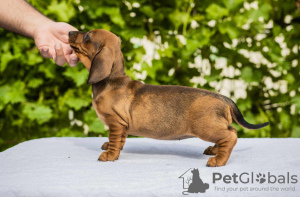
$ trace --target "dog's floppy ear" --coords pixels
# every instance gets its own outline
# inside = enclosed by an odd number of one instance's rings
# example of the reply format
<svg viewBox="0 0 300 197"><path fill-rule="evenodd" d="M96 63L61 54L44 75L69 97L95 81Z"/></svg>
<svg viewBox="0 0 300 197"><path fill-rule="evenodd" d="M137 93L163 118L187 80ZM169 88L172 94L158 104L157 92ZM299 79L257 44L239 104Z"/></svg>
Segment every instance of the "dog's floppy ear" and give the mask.
<svg viewBox="0 0 300 197"><path fill-rule="evenodd" d="M90 84L96 83L106 78L110 75L112 67L114 62L115 57L113 50L108 47L104 46L98 53L97 52L93 59L91 65L88 81L87 83Z"/></svg>

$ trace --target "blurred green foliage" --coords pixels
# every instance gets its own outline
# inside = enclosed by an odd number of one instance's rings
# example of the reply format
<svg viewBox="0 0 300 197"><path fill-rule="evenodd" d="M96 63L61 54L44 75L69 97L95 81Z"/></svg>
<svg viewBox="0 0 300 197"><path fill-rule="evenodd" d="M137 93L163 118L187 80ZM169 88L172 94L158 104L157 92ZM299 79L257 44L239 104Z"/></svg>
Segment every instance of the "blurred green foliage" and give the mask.
<svg viewBox="0 0 300 197"><path fill-rule="evenodd" d="M135 1L131 0L90 1L70 0L28 0L31 4L48 17L56 21L66 22L83 31L101 28L111 31L121 38L127 73L132 79L142 78L145 83L154 84L166 84L192 86L220 92L224 88L229 89L229 94L236 102L248 122L259 123L270 121L270 126L256 131L246 130L235 124L239 137L300 137L299 111L300 107L299 78L300 16L299 1L291 0L284 1L272 0L261 1L223 0L210 1L190 0L178 1L166 0L162 1L148 0ZM107 136L108 131L97 117L91 105L91 86L85 84L89 73L80 62L75 68L56 66L52 60L42 58L31 39L25 38L4 30L0 30L0 151L22 141L41 137L62 136ZM134 38L147 38L156 48L156 56L148 61L144 60L146 51L142 44L131 40ZM223 86L218 89L216 85L226 80L233 83L241 81L245 84L246 96L240 97L234 88ZM226 61L222 68L217 64L222 59ZM224 73L227 68L231 69L229 76ZM201 82L190 80L196 77L200 78ZM195 62L195 58L200 58L202 64ZM139 77L146 72L146 78Z"/></svg>

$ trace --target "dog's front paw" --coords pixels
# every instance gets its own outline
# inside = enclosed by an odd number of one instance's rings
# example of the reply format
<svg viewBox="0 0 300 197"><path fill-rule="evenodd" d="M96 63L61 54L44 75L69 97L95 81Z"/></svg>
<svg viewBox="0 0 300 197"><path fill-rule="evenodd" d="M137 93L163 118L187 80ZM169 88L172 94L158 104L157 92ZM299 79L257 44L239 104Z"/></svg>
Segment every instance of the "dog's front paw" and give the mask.
<svg viewBox="0 0 300 197"><path fill-rule="evenodd" d="M206 166L209 167L218 167L223 166L227 163L222 161L223 160L219 160L215 157L210 157L208 161Z"/></svg>
<svg viewBox="0 0 300 197"><path fill-rule="evenodd" d="M98 161L114 161L118 159L120 152L118 151L113 151L110 150L102 152L98 159Z"/></svg>
<svg viewBox="0 0 300 197"><path fill-rule="evenodd" d="M102 146L101 149L104 150L108 150L109 142L105 142Z"/></svg>

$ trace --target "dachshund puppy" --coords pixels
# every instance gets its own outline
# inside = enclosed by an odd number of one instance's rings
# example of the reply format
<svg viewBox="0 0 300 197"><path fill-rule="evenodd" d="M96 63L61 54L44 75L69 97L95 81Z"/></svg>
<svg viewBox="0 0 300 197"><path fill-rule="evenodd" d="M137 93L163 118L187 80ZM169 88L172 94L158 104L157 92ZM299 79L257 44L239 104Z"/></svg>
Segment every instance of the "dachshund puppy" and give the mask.
<svg viewBox="0 0 300 197"><path fill-rule="evenodd" d="M163 85L150 85L144 84L138 81L132 81L125 73L123 56L121 50L121 43L119 38L112 33L105 30L98 29L87 32L87 33L76 31L69 32L69 43L89 72L88 84L92 84L93 96L92 103L100 120L109 127L109 141L103 144L102 149L107 151L102 152L98 160L103 161L113 161L119 158L120 151L124 146L127 135L142 136L150 138L165 140L177 140L196 137L206 141L215 143L215 145L207 148L203 153L209 155L215 155L214 157L210 157L207 163L208 167L224 166L227 162L234 147L237 141L237 131L230 125L233 119L240 125L248 129L258 129L267 126L268 123L253 125L246 122L235 103L228 98L217 93L205 90L188 87Z"/></svg>

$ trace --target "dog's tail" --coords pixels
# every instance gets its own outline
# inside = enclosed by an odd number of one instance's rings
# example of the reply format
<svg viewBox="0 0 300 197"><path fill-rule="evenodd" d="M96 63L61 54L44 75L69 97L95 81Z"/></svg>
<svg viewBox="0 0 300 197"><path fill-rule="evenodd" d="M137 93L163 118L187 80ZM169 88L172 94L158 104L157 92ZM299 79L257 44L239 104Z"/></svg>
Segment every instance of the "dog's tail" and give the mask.
<svg viewBox="0 0 300 197"><path fill-rule="evenodd" d="M248 123L244 118L237 106L231 99L226 99L230 107L231 114L234 120L241 126L248 129L253 130L259 129L264 127L270 124L267 122L260 124L255 125L253 124Z"/></svg>

